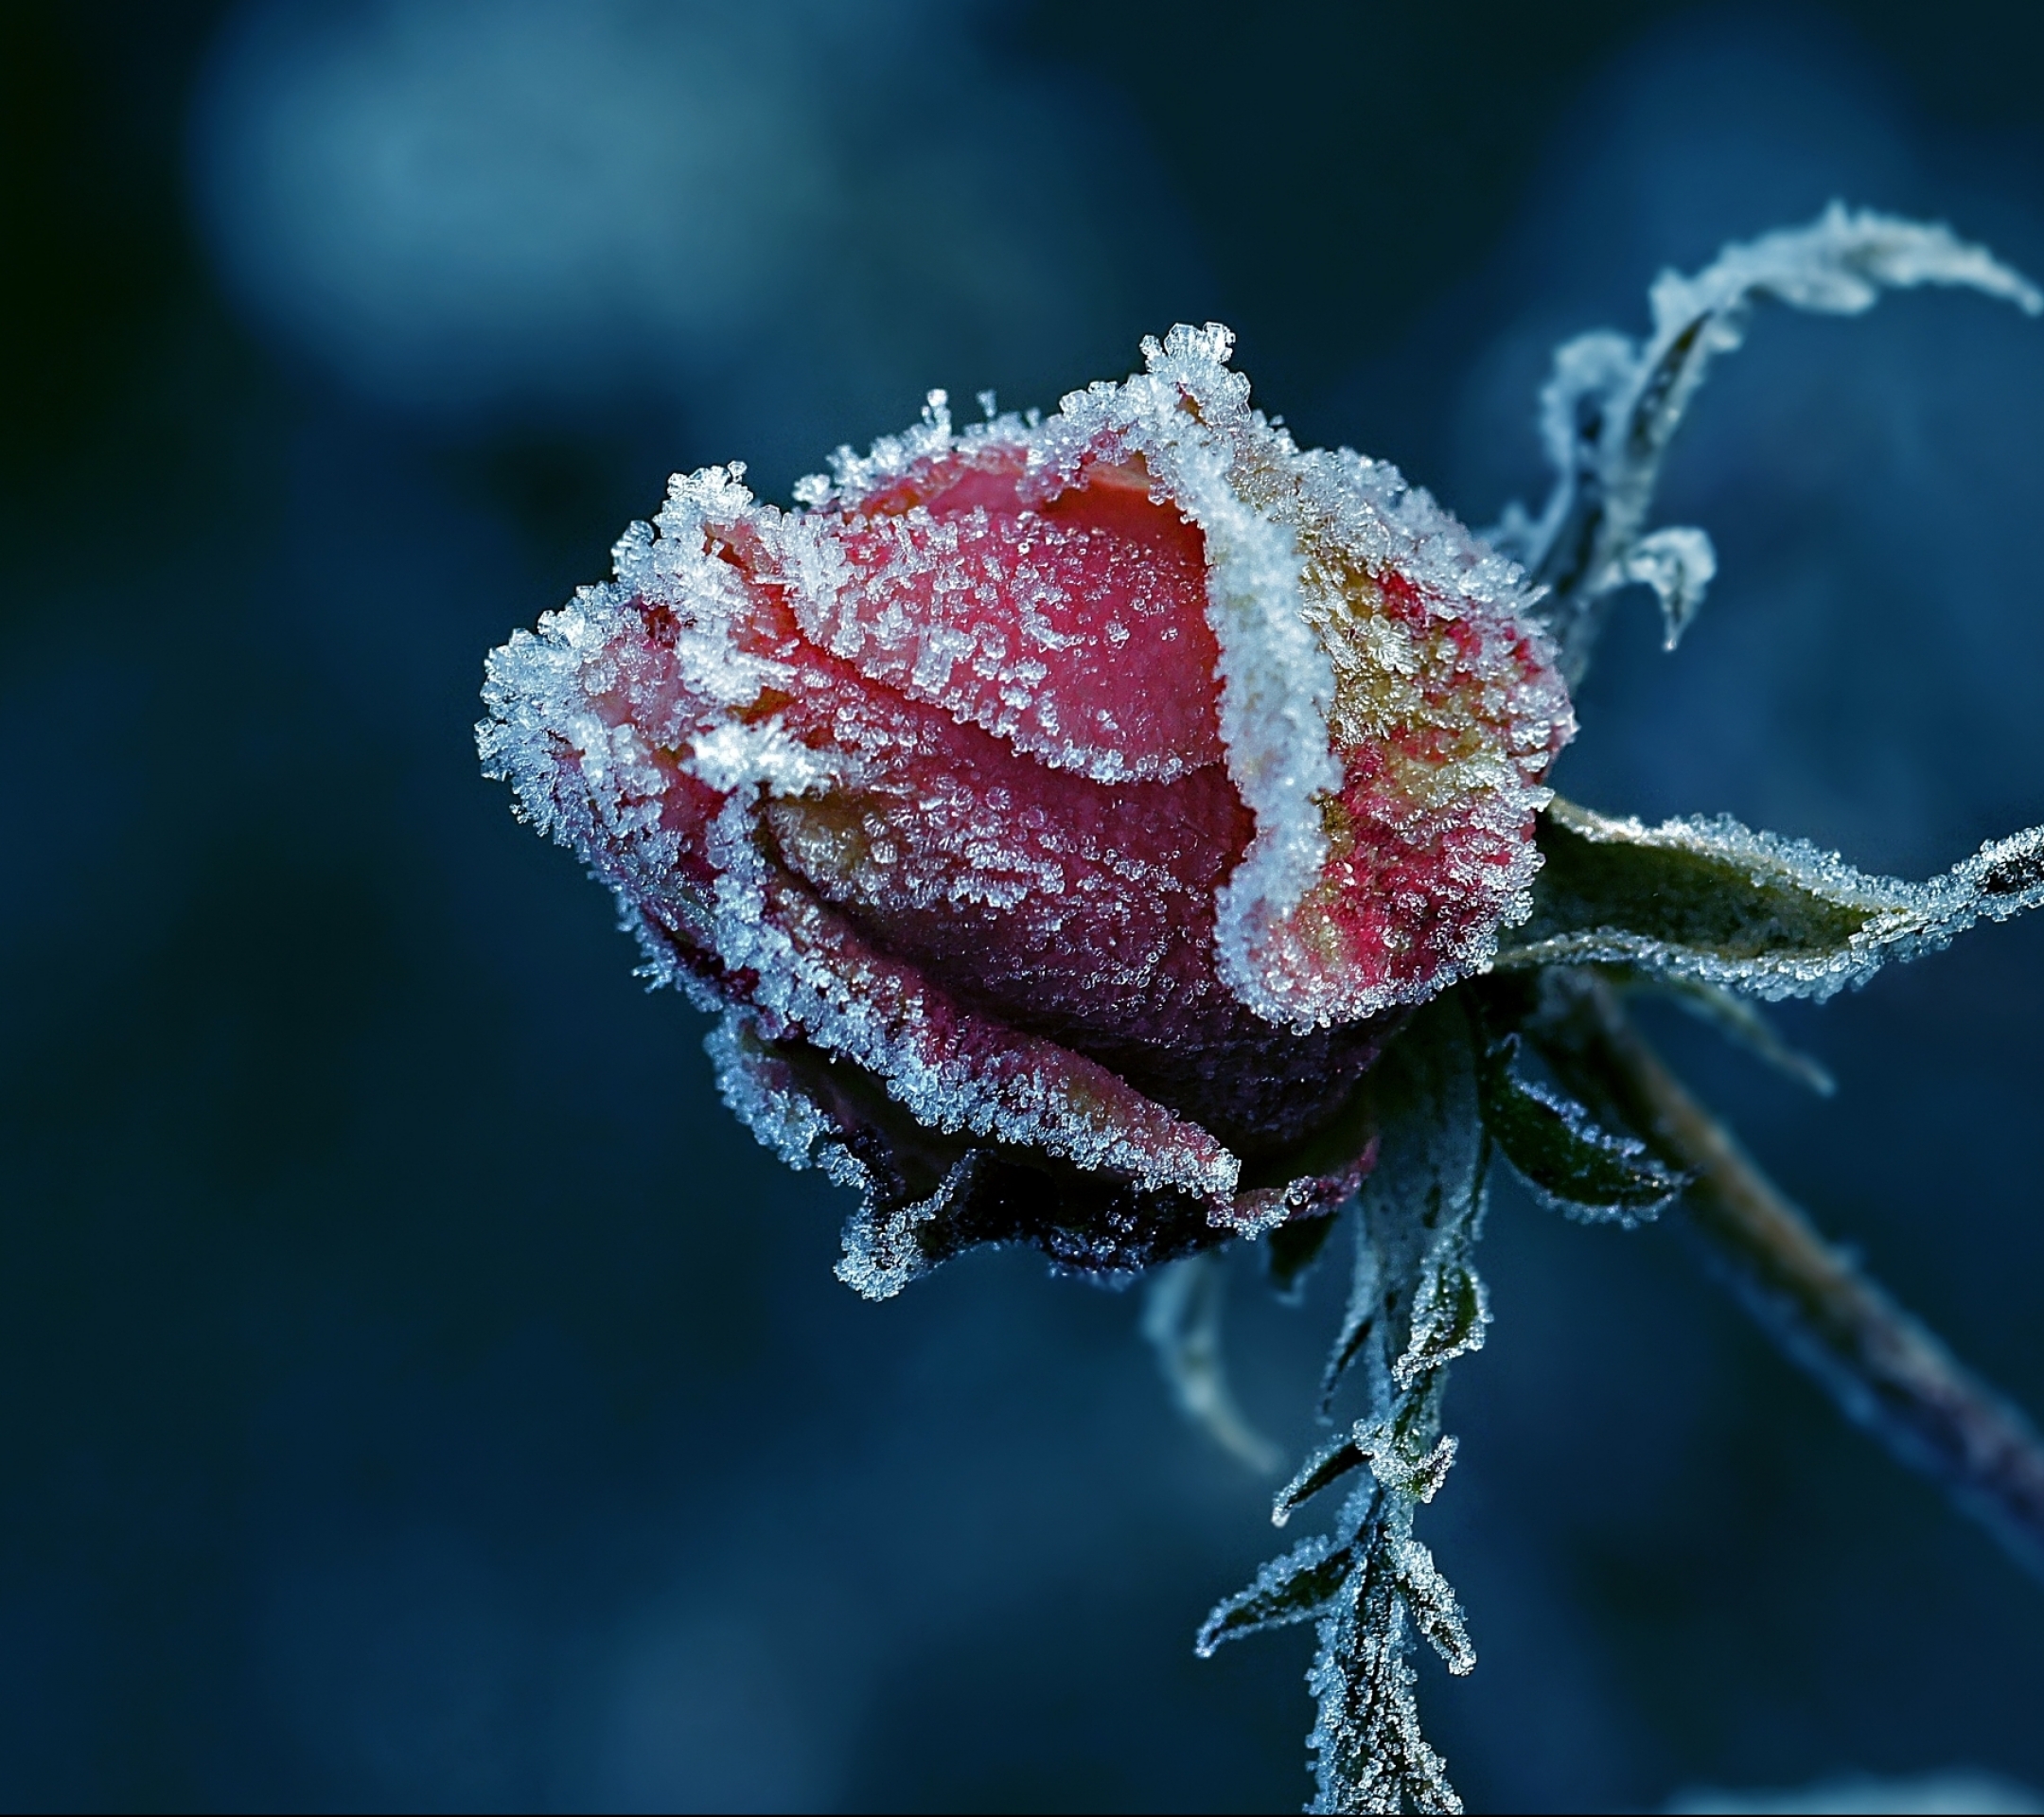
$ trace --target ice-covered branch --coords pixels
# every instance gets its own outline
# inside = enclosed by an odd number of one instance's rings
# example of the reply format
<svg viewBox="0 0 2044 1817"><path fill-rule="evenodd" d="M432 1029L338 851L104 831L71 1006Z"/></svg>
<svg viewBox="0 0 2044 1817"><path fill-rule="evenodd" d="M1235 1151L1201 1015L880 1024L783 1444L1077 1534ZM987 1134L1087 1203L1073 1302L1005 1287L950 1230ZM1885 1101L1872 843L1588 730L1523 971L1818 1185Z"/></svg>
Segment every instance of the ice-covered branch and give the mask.
<svg viewBox="0 0 2044 1817"><path fill-rule="evenodd" d="M1713 358L1741 344L1754 301L1769 298L1809 311L1853 315L1873 307L1882 290L1937 284L1967 288L2012 302L2032 315L2044 311L2044 292L1979 246L1959 240L1947 229L1833 203L1814 222L1727 247L1711 266L1691 277L1665 271L1650 289L1652 330L1644 342L1604 329L1562 344L1542 398L1541 435L1557 479L1538 520L1514 504L1490 538L1551 591L1541 610L1561 648L1563 671L1573 685L1585 673L1607 599L1627 583L1647 583L1662 600L1670 648L1692 617L1716 569L1712 546L1703 531L1684 527L1645 532L1664 454Z"/></svg>
<svg viewBox="0 0 2044 1817"><path fill-rule="evenodd" d="M1543 1045L1573 1085L1634 1129L1663 1160L1694 1175L1686 1196L1690 1226L1706 1243L1746 1304L1787 1352L1819 1381L1848 1416L1879 1438L1898 1459L1942 1485L1959 1507L1987 1526L2024 1565L2044 1577L2044 1445L2025 1417L1961 1364L1943 1344L1861 1271L1848 1252L1828 1243L1764 1174L1727 1131L1683 1085L1631 1024L1612 986L1589 973L1577 973Z"/></svg>

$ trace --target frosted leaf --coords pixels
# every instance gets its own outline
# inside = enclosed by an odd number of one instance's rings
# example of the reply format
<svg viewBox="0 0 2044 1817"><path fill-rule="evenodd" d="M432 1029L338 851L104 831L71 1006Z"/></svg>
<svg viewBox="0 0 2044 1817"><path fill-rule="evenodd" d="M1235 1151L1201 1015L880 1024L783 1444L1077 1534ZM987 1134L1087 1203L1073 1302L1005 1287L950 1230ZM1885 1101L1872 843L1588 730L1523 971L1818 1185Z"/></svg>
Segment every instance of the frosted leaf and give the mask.
<svg viewBox="0 0 2044 1817"><path fill-rule="evenodd" d="M1322 1490L1349 1484L1330 1535L1296 1547L1214 1612L1198 1638L1203 1654L1223 1639L1319 1612L1317 1653L1308 1680L1320 1706L1312 1739L1320 1785L1314 1810L1461 1810L1441 1761L1421 1735L1409 1651L1416 1636L1424 1636L1458 1674L1475 1664L1458 1604L1426 1547L1412 1538L1413 1513L1438 1492L1455 1458L1456 1441L1439 1431L1446 1363L1480 1346L1489 1309L1471 1257L1482 1218L1488 1143L1479 1113L1477 1044L1469 1008L1454 995L1418 1011L1366 1081L1365 1099L1379 1126L1377 1161L1359 1200L1357 1263L1348 1312L1328 1372L1329 1395L1352 1368L1363 1378L1369 1405L1361 1420L1316 1449L1274 1500L1273 1521L1280 1526Z"/></svg>
<svg viewBox="0 0 2044 1817"><path fill-rule="evenodd" d="M1235 1401L1225 1375L1220 1319L1226 1282L1222 1259L1217 1253L1209 1252L1170 1263L1152 1278L1141 1326L1182 1410L1222 1448L1260 1475L1275 1472L1282 1460L1276 1445L1248 1423Z"/></svg>
<svg viewBox="0 0 2044 1817"><path fill-rule="evenodd" d="M1488 1288L1467 1258L1475 1234L1473 1226L1429 1256L1413 1295L1407 1346L1393 1365L1393 1378L1400 1387L1410 1388L1427 1372L1484 1347L1487 1326L1491 1322Z"/></svg>
<svg viewBox="0 0 2044 1817"><path fill-rule="evenodd" d="M1353 1564L1351 1549L1316 1535L1279 1558L1262 1564L1251 1585L1217 1605L1203 1624L1194 1643L1198 1657L1209 1658L1223 1642L1314 1617L1339 1593Z"/></svg>
<svg viewBox="0 0 2044 1817"><path fill-rule="evenodd" d="M1507 1035L1489 1056L1484 1071L1484 1118L1502 1153L1542 1202L1571 1216L1593 1220L1613 1220L1629 1227L1658 1215L1680 1195L1689 1179L1660 1165L1638 1138L1605 1129L1577 1100L1520 1075L1516 1066L1519 1037Z"/></svg>
<svg viewBox="0 0 2044 1817"><path fill-rule="evenodd" d="M1381 1428L1366 1420L1358 1422L1354 1431L1322 1444L1306 1459L1291 1481L1275 1495L1272 1511L1273 1525L1282 1527L1302 1504L1369 1461L1371 1443L1381 1435Z"/></svg>
<svg viewBox="0 0 2044 1817"><path fill-rule="evenodd" d="M2044 903L2044 827L1991 842L1943 876L1920 884L1866 875L1808 842L1749 830L1728 818L1674 820L1650 829L1635 820L1609 818L1557 799L1542 820L1541 845L1544 859L1529 921L1507 940L1496 962L1501 969L1602 962L1746 992L1770 1000L1800 996L1820 999L1864 982L1883 964L1940 949L1982 919L2000 921Z"/></svg>
<svg viewBox="0 0 2044 1817"><path fill-rule="evenodd" d="M1451 1586L1436 1568L1429 1548L1407 1534L1392 1534L1385 1543L1392 1571L1421 1634L1435 1647L1453 1675L1463 1676L1474 1669L1475 1652L1469 1639L1459 1603Z"/></svg>
<svg viewBox="0 0 2044 1817"><path fill-rule="evenodd" d="M1353 1600L1324 1620L1312 1681L1322 1703L1314 1736L1322 1809L1461 1809L1440 1760L1421 1737L1407 1650L1413 1632L1424 1633L1460 1670L1474 1663L1453 1596L1411 1535L1412 1511L1437 1492L1454 1458L1455 1441L1438 1431L1446 1363L1481 1346L1489 1315L1486 1292L1473 1265L1473 1246L1481 1228L1489 1147L1479 1113L1476 1042L1464 1004L1452 997L1422 1011L1380 1065L1375 1098L1381 1123L1379 1160L1360 1202L1364 1238L1348 1315L1330 1368L1330 1379L1362 1361L1369 1385L1371 1411L1350 1433L1347 1454L1366 1460L1380 1512L1357 1553L1368 1561L1350 1582ZM1343 1525L1364 1517L1374 1499L1358 1488L1343 1511ZM1339 1452L1321 1462L1324 1476L1348 1460Z"/></svg>
<svg viewBox="0 0 2044 1817"><path fill-rule="evenodd" d="M1366 1464L1378 1486L1418 1503L1430 1503L1444 1482L1459 1447L1453 1436L1440 1436L1428 1451L1414 1448L1415 1413L1425 1409L1410 1405L1401 1408L1399 1420L1360 1420L1348 1435L1327 1442L1311 1455L1295 1475L1274 1498L1272 1523L1282 1527L1303 1503ZM1397 1384L1402 1392L1410 1390L1419 1372Z"/></svg>
<svg viewBox="0 0 2044 1817"><path fill-rule="evenodd" d="M1969 288L2038 314L2044 296L2027 279L1944 228L1833 203L1814 222L1726 247L1712 265L1691 277L1665 271L1650 289L1652 332L1641 343L1607 330L1588 334L1560 346L1541 401L1542 439L1557 480L1538 520L1514 505L1490 536L1551 591L1539 610L1561 645L1563 672L1573 686L1587 668L1606 598L1628 581L1646 581L1662 596L1673 645L1710 576L1707 545L1695 531L1642 538L1664 454L1713 358L1741 344L1754 301L1771 298L1806 310L1852 315L1873 307L1882 290L1934 284Z"/></svg>
<svg viewBox="0 0 2044 1817"><path fill-rule="evenodd" d="M1442 1486L1458 1452L1458 1441L1452 1434L1438 1437L1430 1450L1420 1454L1402 1443L1395 1427L1382 1430L1382 1438L1367 1450L1372 1473L1383 1487L1419 1504L1430 1503Z"/></svg>

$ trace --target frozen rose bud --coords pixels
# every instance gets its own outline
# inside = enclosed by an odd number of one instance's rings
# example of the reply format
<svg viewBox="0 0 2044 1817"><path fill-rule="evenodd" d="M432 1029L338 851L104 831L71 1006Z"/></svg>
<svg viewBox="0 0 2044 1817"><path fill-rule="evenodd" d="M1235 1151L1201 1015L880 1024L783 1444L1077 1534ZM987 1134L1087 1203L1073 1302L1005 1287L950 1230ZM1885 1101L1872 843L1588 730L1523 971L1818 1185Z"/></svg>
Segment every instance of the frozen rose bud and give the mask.
<svg viewBox="0 0 2044 1817"><path fill-rule="evenodd" d="M956 434L938 393L919 427L800 486L792 513L755 502L736 467L676 478L656 527L635 524L616 549L616 574L491 655L481 750L531 820L576 852L614 891L653 972L726 1013L712 1045L727 1099L761 1138L862 1188L843 1274L880 1294L973 1242L1029 1239L1075 1270L1121 1271L1330 1204L1368 1167L1367 1132L1344 1106L1401 1011L1488 963L1501 927L1525 914L1542 775L1574 722L1519 574L1387 467L1347 452L1304 452L1250 404L1215 326L1145 344L1146 372L1069 396L1051 418L1002 416Z"/></svg>

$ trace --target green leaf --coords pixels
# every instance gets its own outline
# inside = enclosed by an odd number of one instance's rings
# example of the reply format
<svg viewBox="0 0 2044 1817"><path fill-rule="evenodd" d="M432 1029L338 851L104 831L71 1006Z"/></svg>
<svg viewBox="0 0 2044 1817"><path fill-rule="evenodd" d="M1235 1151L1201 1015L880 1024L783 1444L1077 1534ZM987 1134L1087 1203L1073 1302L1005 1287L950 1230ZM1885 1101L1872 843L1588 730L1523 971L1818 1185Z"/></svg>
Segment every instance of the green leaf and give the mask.
<svg viewBox="0 0 2044 1817"><path fill-rule="evenodd" d="M1326 1442L1311 1455L1293 1479L1273 1499L1272 1523L1281 1527L1302 1504L1366 1462L1370 1455L1356 1436L1366 1430L1366 1421L1353 1434Z"/></svg>
<svg viewBox="0 0 2044 1817"><path fill-rule="evenodd" d="M1261 1567L1253 1584L1216 1606L1199 1631L1194 1646L1200 1658L1209 1657L1223 1642L1269 1629L1312 1619L1323 1612L1339 1594L1357 1560L1353 1545L1335 1546L1324 1536L1315 1536Z"/></svg>
<svg viewBox="0 0 2044 1817"><path fill-rule="evenodd" d="M1323 1812L1400 1811L1459 1813L1465 1808L1445 1776L1445 1763L1422 1736L1414 1690L1418 1677L1407 1662L1415 1624L1456 1661L1471 1655L1466 1641L1436 1609L1413 1610L1405 1584L1398 1581L1389 1535L1381 1525L1358 1544L1358 1560L1319 1627L1319 1646L1307 1680L1320 1709L1308 1743L1317 1756L1318 1795L1311 1809Z"/></svg>
<svg viewBox="0 0 2044 1817"><path fill-rule="evenodd" d="M1397 1587L1404 1598L1418 1631L1436 1650L1452 1674L1465 1677L1477 1663L1457 1596L1437 1567L1428 1547L1403 1533L1388 1533L1386 1549Z"/></svg>
<svg viewBox="0 0 2044 1817"><path fill-rule="evenodd" d="M1510 936L1509 961L1629 957L1611 948L1637 943L1733 964L1798 955L1820 960L1845 949L1891 902L1840 900L1841 891L1817 889L1814 865L1791 865L1756 839L1745 850L1734 824L1669 822L1655 829L1594 814L1558 798L1542 818L1537 837L1544 864L1535 883L1533 915Z"/></svg>
<svg viewBox="0 0 2044 1817"><path fill-rule="evenodd" d="M1486 1329L1491 1320L1487 1287L1463 1250L1432 1257L1414 1293L1406 1348L1392 1366L1392 1379L1401 1390L1413 1387L1427 1372L1484 1347Z"/></svg>
<svg viewBox="0 0 2044 1817"><path fill-rule="evenodd" d="M1687 1179L1662 1167L1637 1139L1607 1131L1579 1103L1519 1077L1515 1066L1520 1037L1512 1033L1493 1047L1482 1073L1484 1115L1491 1135L1514 1169L1544 1198L1572 1214L1630 1222L1654 1216L1680 1193Z"/></svg>
<svg viewBox="0 0 2044 1817"><path fill-rule="evenodd" d="M1939 948L1983 918L2000 920L2044 903L2044 827L1991 843L1944 875L1922 885L1867 875L1807 842L1749 830L1730 819L1668 820L1652 829L1634 820L1611 819L1557 798L1541 819L1537 836L1544 863L1533 885L1531 914L1502 944L1495 962L1501 968L1605 962L1739 989L1766 997L1826 997L1846 985L1862 983L1888 960L1907 960Z"/></svg>

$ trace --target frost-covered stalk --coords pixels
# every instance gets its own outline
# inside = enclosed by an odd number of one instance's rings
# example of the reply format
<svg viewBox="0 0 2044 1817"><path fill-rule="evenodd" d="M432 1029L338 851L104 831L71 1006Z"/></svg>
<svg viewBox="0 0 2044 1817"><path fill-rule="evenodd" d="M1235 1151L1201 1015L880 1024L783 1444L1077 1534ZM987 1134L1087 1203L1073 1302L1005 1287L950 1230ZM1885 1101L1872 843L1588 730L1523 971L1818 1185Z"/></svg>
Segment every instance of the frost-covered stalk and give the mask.
<svg viewBox="0 0 2044 1817"><path fill-rule="evenodd" d="M1354 1477L1331 1533L1311 1539L1264 1568L1251 1586L1215 1608L1197 1638L1203 1656L1228 1639L1307 1619L1317 1621L1318 1649L1308 1680L1320 1707L1311 1742L1317 1757L1320 1811L1460 1811L1442 1761L1420 1734L1410 1653L1415 1636L1425 1637L1457 1676L1476 1663L1454 1596L1413 1529L1415 1510L1437 1492L1454 1457L1455 1440L1440 1432L1447 1363L1482 1346L1490 1312L1471 1257L1482 1221L1490 1144L1478 1111L1478 1057L1466 1006L1454 996L1418 1016L1372 1079L1371 1100L1382 1149L1359 1208L1355 1267L1348 1311L1322 1385L1325 1406L1353 1371L1363 1382L1366 1409L1348 1430L1319 1449L1275 1499L1272 1518L1281 1526L1309 1497Z"/></svg>
<svg viewBox="0 0 2044 1817"><path fill-rule="evenodd" d="M1665 271L1649 291L1653 328L1644 343L1603 329L1561 345L1541 401L1541 434L1557 479L1538 520L1514 504L1489 536L1495 545L1517 557L1551 593L1542 610L1561 647L1563 672L1573 687L1586 671L1608 602L1625 586L1651 587L1664 609L1666 645L1672 649L1694 616L1717 570L1708 534L1693 526L1645 530L1663 457L1713 358L1742 344L1754 301L1771 298L1807 310L1850 315L1872 308L1882 289L1934 284L1965 287L2014 302L2031 315L2044 309L2044 292L1981 248L1957 239L1947 229L1833 203L1814 223L1728 247L1709 268L1691 277Z"/></svg>
<svg viewBox="0 0 2044 1817"><path fill-rule="evenodd" d="M1574 1085L1609 1116L1637 1130L1662 1160L1695 1175L1684 1196L1685 1222L1707 1241L1720 1268L1765 1327L1825 1388L1847 1415L1874 1434L1903 1462L1947 1488L1958 1507L1981 1521L2026 1568L2044 1576L2044 1444L2022 1413L1981 1381L1859 1268L1852 1254L1826 1242L1681 1083L1633 1027L1611 981L1594 972L1560 976L1548 995L1546 1046Z"/></svg>

